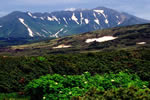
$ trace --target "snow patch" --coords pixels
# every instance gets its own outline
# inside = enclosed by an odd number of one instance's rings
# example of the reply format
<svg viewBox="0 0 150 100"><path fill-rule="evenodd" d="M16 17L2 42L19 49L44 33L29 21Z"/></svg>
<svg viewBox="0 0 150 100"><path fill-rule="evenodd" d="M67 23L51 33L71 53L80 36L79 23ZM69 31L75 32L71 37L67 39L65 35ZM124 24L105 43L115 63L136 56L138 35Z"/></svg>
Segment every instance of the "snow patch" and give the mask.
<svg viewBox="0 0 150 100"><path fill-rule="evenodd" d="M110 22L106 19L105 18L105 23L108 24Z"/></svg>
<svg viewBox="0 0 150 100"><path fill-rule="evenodd" d="M57 17L56 16L52 16L53 19L57 21L58 21Z"/></svg>
<svg viewBox="0 0 150 100"><path fill-rule="evenodd" d="M55 33L55 37L58 38L58 34L64 30L64 28L62 28L57 32Z"/></svg>
<svg viewBox="0 0 150 100"><path fill-rule="evenodd" d="M119 16L116 16L116 18L119 18Z"/></svg>
<svg viewBox="0 0 150 100"><path fill-rule="evenodd" d="M26 13L31 17L33 17L31 13L30 12Z"/></svg>
<svg viewBox="0 0 150 100"><path fill-rule="evenodd" d="M104 42L116 39L119 37L108 36L104 36L99 38L94 38L88 39L84 42L88 43L96 41L97 42Z"/></svg>
<svg viewBox="0 0 150 100"><path fill-rule="evenodd" d="M32 31L28 26L28 25L24 23L24 19L20 18L19 19L19 20L27 29L29 33L29 36L32 37L34 36Z"/></svg>
<svg viewBox="0 0 150 100"><path fill-rule="evenodd" d="M100 25L100 23L98 19L93 20L96 22L94 23L98 23L96 24Z"/></svg>
<svg viewBox="0 0 150 100"><path fill-rule="evenodd" d="M58 22L59 25L60 23L56 16L52 16L52 18Z"/></svg>
<svg viewBox="0 0 150 100"><path fill-rule="evenodd" d="M106 18L108 17L104 14L104 10L95 10L93 11L99 13L97 14L101 14Z"/></svg>
<svg viewBox="0 0 150 100"><path fill-rule="evenodd" d="M57 21L58 23L59 25L60 23L56 16L49 17L48 15L47 20L52 21Z"/></svg>
<svg viewBox="0 0 150 100"><path fill-rule="evenodd" d="M37 17L38 16L34 16L32 17L36 19Z"/></svg>
<svg viewBox="0 0 150 100"><path fill-rule="evenodd" d="M70 45L66 45L63 44L59 45L55 47L53 47L53 49L64 48L68 48L72 46Z"/></svg>
<svg viewBox="0 0 150 100"><path fill-rule="evenodd" d="M50 21L54 21L54 19L48 16L47 19Z"/></svg>
<svg viewBox="0 0 150 100"><path fill-rule="evenodd" d="M68 23L65 17L63 17L63 21L64 20L67 25Z"/></svg>
<svg viewBox="0 0 150 100"><path fill-rule="evenodd" d="M120 23L122 22L118 22L118 25L122 24Z"/></svg>
<svg viewBox="0 0 150 100"><path fill-rule="evenodd" d="M93 13L93 14L96 19L94 20L96 24L97 23L99 26L100 24L99 19L97 17L95 13Z"/></svg>
<svg viewBox="0 0 150 100"><path fill-rule="evenodd" d="M142 45L147 43L145 42L139 42L137 43L136 44Z"/></svg>
<svg viewBox="0 0 150 100"><path fill-rule="evenodd" d="M0 29L2 27L4 27L0 25Z"/></svg>
<svg viewBox="0 0 150 100"><path fill-rule="evenodd" d="M67 30L62 33L65 33L69 30Z"/></svg>
<svg viewBox="0 0 150 100"><path fill-rule="evenodd" d="M27 14L31 17L33 18L37 18L37 16L33 16L32 13L28 12Z"/></svg>
<svg viewBox="0 0 150 100"><path fill-rule="evenodd" d="M94 17L97 18L95 13L93 13Z"/></svg>
<svg viewBox="0 0 150 100"><path fill-rule="evenodd" d="M83 15L81 11L80 14L81 20L80 18L81 24L84 22L82 22L84 18L83 19Z"/></svg>
<svg viewBox="0 0 150 100"><path fill-rule="evenodd" d="M44 20L44 18L42 17L39 18L42 20Z"/></svg>
<svg viewBox="0 0 150 100"><path fill-rule="evenodd" d="M40 36L42 35L38 32L35 33L39 36Z"/></svg>
<svg viewBox="0 0 150 100"><path fill-rule="evenodd" d="M85 23L88 24L89 22L89 20L88 19L84 19Z"/></svg>
<svg viewBox="0 0 150 100"><path fill-rule="evenodd" d="M46 30L42 29L41 31L45 32L43 33L48 33Z"/></svg>
<svg viewBox="0 0 150 100"><path fill-rule="evenodd" d="M74 20L78 25L79 23L77 17L76 18L75 13L73 13L72 18L71 16L72 20Z"/></svg>
<svg viewBox="0 0 150 100"><path fill-rule="evenodd" d="M104 13L104 10L94 10L94 12L100 13Z"/></svg>

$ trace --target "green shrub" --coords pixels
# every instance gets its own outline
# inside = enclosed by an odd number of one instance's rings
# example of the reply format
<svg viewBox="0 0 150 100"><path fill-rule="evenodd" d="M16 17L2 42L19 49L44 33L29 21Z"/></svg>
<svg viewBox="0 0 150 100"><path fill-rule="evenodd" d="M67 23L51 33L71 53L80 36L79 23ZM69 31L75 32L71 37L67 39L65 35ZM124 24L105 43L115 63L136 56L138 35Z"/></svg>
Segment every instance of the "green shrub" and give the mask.
<svg viewBox="0 0 150 100"><path fill-rule="evenodd" d="M30 97L22 95L19 95L19 93L0 93L0 100L30 100Z"/></svg>
<svg viewBox="0 0 150 100"><path fill-rule="evenodd" d="M114 89L103 91L98 90L94 88L90 89L84 96L72 97L72 99L70 100L150 100L150 89L146 88L148 89L142 89L135 87L131 86L133 87L123 88L122 87L120 88Z"/></svg>
<svg viewBox="0 0 150 100"><path fill-rule="evenodd" d="M23 57L16 57L0 56L0 92L3 93L18 92L23 91L24 88L31 80L39 78L41 76L48 74L57 74L55 73L62 75L79 75L87 71L91 73L93 75L97 73L103 75L103 74L112 72L117 73L121 71L125 71L126 69L131 73L135 74L135 73L142 79L140 80L149 81L150 83L150 50L146 50L144 49L142 50L131 50L111 51L106 51L94 53L88 53L68 54L53 54L45 56ZM24 77L24 83L19 81L23 79Z"/></svg>
<svg viewBox="0 0 150 100"><path fill-rule="evenodd" d="M50 75L43 76L38 79L31 81L26 87L26 91L30 96L31 94L31 98L34 99L38 97L39 100L41 100L43 97L47 99L46 100L68 100L72 97L75 96L81 96L85 94L90 88L95 88L99 91L104 91L110 89L114 89L122 87L125 88L133 86L135 86L139 88L145 88L148 86L148 82L141 81L139 77L136 75L129 74L122 72L121 72L117 74L110 73L112 74L106 74L102 76L97 74L97 75L92 76L89 72L85 72L84 74L80 75L63 75L63 76L58 74Z"/></svg>

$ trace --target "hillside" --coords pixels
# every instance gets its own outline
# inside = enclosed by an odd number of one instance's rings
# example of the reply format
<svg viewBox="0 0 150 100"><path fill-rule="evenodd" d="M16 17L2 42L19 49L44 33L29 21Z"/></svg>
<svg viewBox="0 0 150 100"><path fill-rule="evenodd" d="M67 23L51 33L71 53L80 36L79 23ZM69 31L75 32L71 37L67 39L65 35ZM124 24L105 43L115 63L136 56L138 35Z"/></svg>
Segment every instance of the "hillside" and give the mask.
<svg viewBox="0 0 150 100"><path fill-rule="evenodd" d="M19 56L24 55L40 55L56 53L66 53L85 52L93 52L105 50L111 50L128 49L149 48L150 46L150 24L144 24L142 25L135 25L131 26L107 29L99 30L91 32L84 33L79 35L75 35L57 39L49 40L44 41L30 44L15 46L13 46L5 48L1 48L0 50L1 50L0 54L3 55L15 55Z"/></svg>

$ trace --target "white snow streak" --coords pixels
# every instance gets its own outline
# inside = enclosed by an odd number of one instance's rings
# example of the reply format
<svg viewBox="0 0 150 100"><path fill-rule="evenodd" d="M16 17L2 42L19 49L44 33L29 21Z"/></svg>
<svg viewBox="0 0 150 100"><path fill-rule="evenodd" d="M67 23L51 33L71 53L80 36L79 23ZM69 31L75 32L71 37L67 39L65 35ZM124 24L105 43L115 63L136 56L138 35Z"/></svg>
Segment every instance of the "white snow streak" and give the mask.
<svg viewBox="0 0 150 100"><path fill-rule="evenodd" d="M98 19L93 20L99 25L100 25L100 23Z"/></svg>
<svg viewBox="0 0 150 100"><path fill-rule="evenodd" d="M27 13L30 17L34 18L38 18L37 17L32 15L33 14L29 12Z"/></svg>
<svg viewBox="0 0 150 100"><path fill-rule="evenodd" d="M59 21L56 17L56 16L49 17L48 15L47 20L52 21L57 21L59 25L61 23Z"/></svg>
<svg viewBox="0 0 150 100"><path fill-rule="evenodd" d="M62 28L57 32L55 33L55 37L58 38L58 34L64 30L64 28Z"/></svg>
<svg viewBox="0 0 150 100"><path fill-rule="evenodd" d="M97 42L103 42L113 40L118 38L119 37L107 36L102 36L104 37L96 38L88 39L84 42L88 43L96 41Z"/></svg>
<svg viewBox="0 0 150 100"><path fill-rule="evenodd" d="M44 18L42 17L39 18L42 20L44 20Z"/></svg>
<svg viewBox="0 0 150 100"><path fill-rule="evenodd" d="M64 20L67 25L68 23L65 17L63 17Z"/></svg>
<svg viewBox="0 0 150 100"><path fill-rule="evenodd" d="M48 33L46 30L42 29L41 31L45 32L43 33Z"/></svg>
<svg viewBox="0 0 150 100"><path fill-rule="evenodd" d="M93 10L99 14L102 14L105 18L105 23L108 24L109 22L106 15L104 14L104 10Z"/></svg>
<svg viewBox="0 0 150 100"><path fill-rule="evenodd" d="M42 35L38 32L35 33L39 36L40 36Z"/></svg>
<svg viewBox="0 0 150 100"><path fill-rule="evenodd" d="M73 20L78 24L79 24L78 20L75 15L75 13L74 12L72 16L72 20Z"/></svg>
<svg viewBox="0 0 150 100"><path fill-rule="evenodd" d="M90 23L89 22L89 20L88 19L84 19L86 24Z"/></svg>
<svg viewBox="0 0 150 100"><path fill-rule="evenodd" d="M56 17L57 16L52 16L52 18L58 22L60 25L60 23Z"/></svg>
<svg viewBox="0 0 150 100"><path fill-rule="evenodd" d="M54 21L54 19L48 16L47 19L50 21Z"/></svg>
<svg viewBox="0 0 150 100"><path fill-rule="evenodd" d="M67 30L62 33L65 33L69 30Z"/></svg>
<svg viewBox="0 0 150 100"><path fill-rule="evenodd" d="M30 17L33 17L31 13L29 11L28 14Z"/></svg>
<svg viewBox="0 0 150 100"><path fill-rule="evenodd" d="M105 14L104 15L104 10L93 10L99 14L101 14L106 18L107 18Z"/></svg>
<svg viewBox="0 0 150 100"><path fill-rule="evenodd" d="M2 27L4 27L0 25L0 29Z"/></svg>
<svg viewBox="0 0 150 100"><path fill-rule="evenodd" d="M33 37L34 36L32 31L28 26L28 25L24 23L24 19L20 18L19 19L19 20L27 29L29 33L29 36Z"/></svg>
<svg viewBox="0 0 150 100"><path fill-rule="evenodd" d="M81 11L80 14L81 20L80 18L81 25L83 22L83 18L84 20L83 15Z"/></svg>
<svg viewBox="0 0 150 100"><path fill-rule="evenodd" d="M96 19L94 20L96 24L97 23L99 26L100 24L99 19L97 17L95 13L93 13L93 14Z"/></svg>

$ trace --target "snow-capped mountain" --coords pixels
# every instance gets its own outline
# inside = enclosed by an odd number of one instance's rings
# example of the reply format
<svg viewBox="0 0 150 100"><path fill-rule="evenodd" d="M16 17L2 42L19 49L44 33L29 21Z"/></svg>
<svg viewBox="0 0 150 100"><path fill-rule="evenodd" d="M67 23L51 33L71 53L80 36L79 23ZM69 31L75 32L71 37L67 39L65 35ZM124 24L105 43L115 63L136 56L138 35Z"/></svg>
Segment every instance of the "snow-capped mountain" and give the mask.
<svg viewBox="0 0 150 100"><path fill-rule="evenodd" d="M129 25L138 24L148 23L149 21L130 15L126 13L122 13L108 8L102 7L97 7L99 8L89 9L79 9L59 11L50 13L40 13L22 12L16 11L11 13L4 17L0 18L0 37L9 38L21 38L40 37L54 37L65 36L80 33L101 29L114 27L121 26L125 26Z"/></svg>

